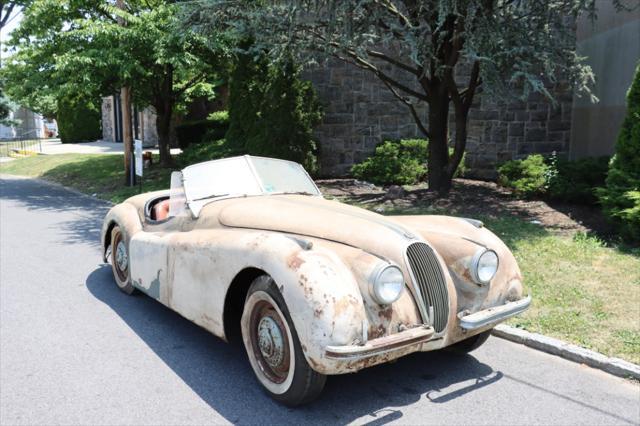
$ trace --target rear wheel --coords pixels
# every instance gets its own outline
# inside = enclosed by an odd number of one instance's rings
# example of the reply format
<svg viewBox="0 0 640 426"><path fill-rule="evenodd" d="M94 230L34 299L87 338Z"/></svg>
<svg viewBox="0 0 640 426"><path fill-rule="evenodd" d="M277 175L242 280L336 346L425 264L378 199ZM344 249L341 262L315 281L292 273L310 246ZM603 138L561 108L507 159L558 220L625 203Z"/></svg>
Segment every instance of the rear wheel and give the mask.
<svg viewBox="0 0 640 426"><path fill-rule="evenodd" d="M272 398L289 406L295 406L307 403L318 397L326 383L326 376L313 371L305 359L298 337L283 299L273 280L268 276L264 275L255 279L248 292L241 321L242 336L249 360L256 376L266 391Z"/></svg>
<svg viewBox="0 0 640 426"><path fill-rule="evenodd" d="M486 342L489 337L491 333L491 329L456 343L446 348L448 350L455 353L461 354L465 354L470 352L476 349Z"/></svg>
<svg viewBox="0 0 640 426"><path fill-rule="evenodd" d="M130 261L128 249L124 236L117 224L112 230L111 235L111 264L114 277L119 289L129 295L133 293L135 289L131 283L130 275L129 271Z"/></svg>

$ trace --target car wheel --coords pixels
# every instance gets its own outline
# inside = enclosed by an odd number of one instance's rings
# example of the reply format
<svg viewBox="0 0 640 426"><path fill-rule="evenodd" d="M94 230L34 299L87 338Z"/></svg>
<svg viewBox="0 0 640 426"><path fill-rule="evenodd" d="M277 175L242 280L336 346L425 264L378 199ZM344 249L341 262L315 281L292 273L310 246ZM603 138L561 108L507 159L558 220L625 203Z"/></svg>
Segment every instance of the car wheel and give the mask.
<svg viewBox="0 0 640 426"><path fill-rule="evenodd" d="M265 275L255 279L248 292L241 321L242 336L250 363L258 380L272 398L288 406L296 406L307 403L318 397L326 383L326 376L315 372L308 364L305 358L295 329L283 298L272 279Z"/></svg>
<svg viewBox="0 0 640 426"><path fill-rule="evenodd" d="M135 289L130 280L129 267L130 261L127 244L119 227L117 225L112 229L111 236L111 264L114 278L120 290L129 295L133 293Z"/></svg>
<svg viewBox="0 0 640 426"><path fill-rule="evenodd" d="M460 354L466 354L476 349L486 342L490 335L492 330L490 329L466 339L456 343L446 348L449 351Z"/></svg>

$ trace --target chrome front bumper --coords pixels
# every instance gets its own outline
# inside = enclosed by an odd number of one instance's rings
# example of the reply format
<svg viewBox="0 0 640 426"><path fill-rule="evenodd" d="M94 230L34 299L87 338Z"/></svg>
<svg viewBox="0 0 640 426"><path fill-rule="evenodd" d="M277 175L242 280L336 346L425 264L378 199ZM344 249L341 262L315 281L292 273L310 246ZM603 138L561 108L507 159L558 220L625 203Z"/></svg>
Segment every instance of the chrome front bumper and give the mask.
<svg viewBox="0 0 640 426"><path fill-rule="evenodd" d="M370 340L363 345L326 346L325 352L326 358L341 359L349 359L366 358L382 354L404 348L410 346L420 344L430 339L434 333L434 328L427 325L413 328L391 335Z"/></svg>
<svg viewBox="0 0 640 426"><path fill-rule="evenodd" d="M530 295L515 302L510 302L503 305L490 308L471 314L459 317L461 328L468 330L474 330L503 321L507 319L523 312L530 306L532 300Z"/></svg>

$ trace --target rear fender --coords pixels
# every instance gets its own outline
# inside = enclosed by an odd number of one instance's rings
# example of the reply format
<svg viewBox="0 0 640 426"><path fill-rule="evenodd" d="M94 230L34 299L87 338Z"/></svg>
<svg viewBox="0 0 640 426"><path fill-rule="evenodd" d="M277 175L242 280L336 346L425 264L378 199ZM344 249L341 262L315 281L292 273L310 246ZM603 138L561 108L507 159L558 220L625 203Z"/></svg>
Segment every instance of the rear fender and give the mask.
<svg viewBox="0 0 640 426"><path fill-rule="evenodd" d="M133 235L142 230L142 224L136 207L131 204L124 202L111 208L105 217L101 232L101 246L103 249L103 261L107 261L106 255L111 239L111 231L115 225L119 226L126 242L128 246Z"/></svg>

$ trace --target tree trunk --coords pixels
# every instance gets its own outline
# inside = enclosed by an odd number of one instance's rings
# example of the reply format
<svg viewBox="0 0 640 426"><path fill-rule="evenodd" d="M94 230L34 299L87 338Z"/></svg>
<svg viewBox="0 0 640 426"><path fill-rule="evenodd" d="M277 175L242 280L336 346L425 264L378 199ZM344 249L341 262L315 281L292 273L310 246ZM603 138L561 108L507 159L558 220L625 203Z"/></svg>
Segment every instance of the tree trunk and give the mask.
<svg viewBox="0 0 640 426"><path fill-rule="evenodd" d="M171 166L172 162L170 150L170 133L171 127L172 107L167 107L166 105L161 109L156 107L157 118L156 119L156 127L158 135L158 140L160 159L160 163L163 167L167 167Z"/></svg>
<svg viewBox="0 0 640 426"><path fill-rule="evenodd" d="M430 135L428 149L428 179L429 189L436 191L441 195L446 195L449 191L451 187L451 178L447 172L449 160L448 145L448 131L449 99L445 84L440 84L434 87L429 104L429 108L428 119L429 117L428 130Z"/></svg>
<svg viewBox="0 0 640 426"><path fill-rule="evenodd" d="M174 104L173 101L173 71L170 66L165 72L163 80L161 84L159 93L156 97L155 107L157 116L156 121L156 127L158 135L160 163L163 167L168 167L172 165L170 149L170 138L171 122Z"/></svg>

